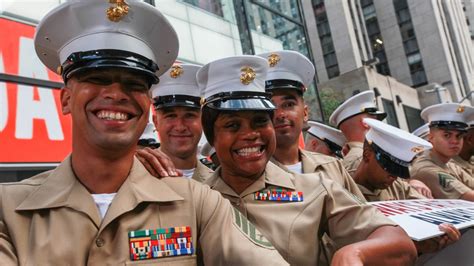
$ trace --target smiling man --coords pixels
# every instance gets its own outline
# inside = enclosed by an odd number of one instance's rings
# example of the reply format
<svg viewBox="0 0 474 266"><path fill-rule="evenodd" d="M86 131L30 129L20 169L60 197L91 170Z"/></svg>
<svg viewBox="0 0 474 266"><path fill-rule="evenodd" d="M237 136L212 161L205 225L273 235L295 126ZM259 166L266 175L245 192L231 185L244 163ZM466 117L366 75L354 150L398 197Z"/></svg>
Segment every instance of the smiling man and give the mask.
<svg viewBox="0 0 474 266"><path fill-rule="evenodd" d="M474 201L474 190L462 181L473 179L457 165L452 163L448 165L449 161L460 153L463 146L463 138L468 127L466 121L473 112L473 108L454 103L444 103L427 107L422 111L421 115L424 120L429 122L430 132L428 138L434 147L431 150L425 153L416 160L411 171L412 178L422 181L431 189L434 198L464 199L465 200Z"/></svg>
<svg viewBox="0 0 474 266"><path fill-rule="evenodd" d="M134 157L138 140L148 122L150 103L150 87L174 62L178 53L177 34L166 19L156 8L140 1L115 1L90 0L66 2L48 13L38 26L35 41L37 54L46 66L62 75L65 85L61 92L61 105L63 113L72 117L72 153L56 169L17 183L0 185L0 265L106 265L151 264L196 265L199 261L209 265L260 265L262 261L278 265L287 265L276 250L244 219L237 217L229 202L215 192L195 181L181 178L168 178L158 179L150 175L142 164Z"/></svg>
<svg viewBox="0 0 474 266"><path fill-rule="evenodd" d="M160 79L160 83L152 87L152 95L156 112L155 123L160 139L161 145L159 150L169 157L172 162L177 169L182 172L184 177L193 179L202 183L209 176L214 172L197 159L198 144L202 135L201 116L200 91L196 81L196 73L200 68L200 66L188 64L175 64L172 68L165 73ZM155 151L148 149L138 152L141 160L150 172L156 176L159 176L157 163L158 159L155 156Z"/></svg>

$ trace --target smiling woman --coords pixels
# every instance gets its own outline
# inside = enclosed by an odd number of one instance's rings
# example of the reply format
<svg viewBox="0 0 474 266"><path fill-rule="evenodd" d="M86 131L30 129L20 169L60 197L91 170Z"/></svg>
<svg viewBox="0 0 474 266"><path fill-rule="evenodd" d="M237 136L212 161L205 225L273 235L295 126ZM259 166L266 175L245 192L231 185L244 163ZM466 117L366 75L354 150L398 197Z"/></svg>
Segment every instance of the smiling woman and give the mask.
<svg viewBox="0 0 474 266"><path fill-rule="evenodd" d="M228 57L210 63L197 72L197 79L205 98L203 106L202 121L204 132L209 143L214 146L221 165L211 177L205 181L211 188L218 191L257 227L291 265L315 265L323 261L329 262L332 258L335 264L357 265L363 263L409 264L414 258L415 254L414 246L403 230L396 226L371 206L360 203L356 197L333 182L324 173L304 174L295 174L285 171L269 161L275 151L276 141L272 118L275 107L265 91L265 81L268 65L264 58L253 56ZM322 234L327 234L340 249L334 254L330 251L320 250Z"/></svg>

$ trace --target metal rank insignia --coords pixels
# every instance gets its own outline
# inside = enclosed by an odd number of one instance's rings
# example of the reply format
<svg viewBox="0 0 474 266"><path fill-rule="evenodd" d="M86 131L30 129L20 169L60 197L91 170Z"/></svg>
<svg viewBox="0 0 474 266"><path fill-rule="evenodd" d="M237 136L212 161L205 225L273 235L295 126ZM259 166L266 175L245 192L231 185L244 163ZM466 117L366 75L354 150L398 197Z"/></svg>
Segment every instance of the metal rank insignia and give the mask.
<svg viewBox="0 0 474 266"><path fill-rule="evenodd" d="M157 229L130 231L128 234L129 238L130 256L132 261L151 259L165 257L185 255L192 255L194 252L192 241L191 228L188 226L184 226L180 227L164 228Z"/></svg>
<svg viewBox="0 0 474 266"><path fill-rule="evenodd" d="M303 192L297 191L292 191L284 189L278 188L274 188L276 189L265 189L254 193L254 196L255 200L266 201L271 201L292 202L302 202L303 200Z"/></svg>

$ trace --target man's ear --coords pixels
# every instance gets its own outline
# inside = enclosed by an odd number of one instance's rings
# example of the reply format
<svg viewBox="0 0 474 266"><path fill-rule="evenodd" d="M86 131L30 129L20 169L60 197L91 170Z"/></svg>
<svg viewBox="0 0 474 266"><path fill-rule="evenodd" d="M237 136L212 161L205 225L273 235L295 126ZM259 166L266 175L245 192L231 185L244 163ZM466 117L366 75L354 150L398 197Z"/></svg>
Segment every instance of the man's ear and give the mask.
<svg viewBox="0 0 474 266"><path fill-rule="evenodd" d="M66 86L62 88L60 92L60 97L62 112L63 115L66 115L71 113L71 93L72 95L71 89Z"/></svg>
<svg viewBox="0 0 474 266"><path fill-rule="evenodd" d="M304 111L303 116L304 114L303 119L304 117L304 122L307 122L309 118L308 104L307 106L305 103L304 107Z"/></svg>
<svg viewBox="0 0 474 266"><path fill-rule="evenodd" d="M364 116L362 115L358 118L360 119L359 121L362 126L363 127L368 130L371 128L362 120L367 117Z"/></svg>
<svg viewBox="0 0 474 266"><path fill-rule="evenodd" d="M317 147L319 143L318 142L316 139L312 139L310 143L311 148L313 151L316 150Z"/></svg>
<svg viewBox="0 0 474 266"><path fill-rule="evenodd" d="M370 161L373 154L373 152L370 147L369 147L366 145L364 145L363 149L362 160L366 161L364 162L368 162Z"/></svg>

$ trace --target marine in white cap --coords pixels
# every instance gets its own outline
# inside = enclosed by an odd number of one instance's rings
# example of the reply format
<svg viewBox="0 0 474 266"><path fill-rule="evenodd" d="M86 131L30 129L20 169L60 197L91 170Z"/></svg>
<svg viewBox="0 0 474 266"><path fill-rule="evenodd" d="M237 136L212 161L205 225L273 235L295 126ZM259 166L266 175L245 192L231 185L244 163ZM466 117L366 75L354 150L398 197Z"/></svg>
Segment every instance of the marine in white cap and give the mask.
<svg viewBox="0 0 474 266"><path fill-rule="evenodd" d="M205 98L202 117L204 132L209 142L215 149L221 165L206 183L230 200L241 215L247 217L273 244L287 261L292 265L317 265L321 252L319 238L326 232L340 248L334 255L333 260L334 265L345 264L350 265L380 263L412 263L416 252L412 243L403 231L368 205L360 203L353 195L336 183L325 173L298 174L284 170L269 161L276 148L275 130L272 123L274 107L264 86L268 67L266 60L256 56L235 56L214 61L204 66L197 74L198 82L203 89Z"/></svg>
<svg viewBox="0 0 474 266"><path fill-rule="evenodd" d="M322 154L305 150L299 147L299 141L303 129L309 117L308 111L308 107L305 103L303 95L313 80L315 72L314 67L310 60L299 52L283 50L258 55L267 60L269 68L265 84L265 88L267 92L271 93L271 98L276 107L273 119L277 143L276 150L271 161L286 170L292 171L296 173L305 173L324 172L352 193L362 199L362 196L357 186L344 168L339 160Z"/></svg>
<svg viewBox="0 0 474 266"><path fill-rule="evenodd" d="M202 67L197 65L176 63L160 78L160 83L152 87L152 95L156 112L155 123L161 142L159 150L169 157L176 168L182 173L184 177L193 179L200 182L204 181L213 171L198 160L198 144L202 135L201 116L200 91L196 79L196 72ZM149 167L149 171L153 174L160 176L161 166L158 164L160 159L155 156L158 152L151 149L145 149L138 152L140 160L146 160L145 166Z"/></svg>
<svg viewBox="0 0 474 266"><path fill-rule="evenodd" d="M449 165L452 163L456 164L462 168L467 175L473 177L469 180L462 181L472 189L474 189L474 129L474 111L470 115L466 115L467 119L466 120L468 127L467 131L463 138L463 144L462 148L460 152L457 156L453 157L452 160L447 164Z"/></svg>
<svg viewBox="0 0 474 266"><path fill-rule="evenodd" d="M148 147L154 149L158 148L160 145L156 132L156 130L155 126L153 122L149 122L146 126L144 131L142 135L140 137L138 143L138 148L141 149Z"/></svg>
<svg viewBox="0 0 474 266"><path fill-rule="evenodd" d="M429 123L425 123L425 124L419 127L412 132L412 134L416 136L425 140L428 140L429 130Z"/></svg>
<svg viewBox="0 0 474 266"><path fill-rule="evenodd" d="M422 155L415 161L411 170L412 178L422 181L431 189L434 198L464 199L470 201L474 201L474 191L469 185L472 177L467 174L457 165L448 163L451 159L460 153L463 145L463 138L466 133L468 127L467 118L473 112L473 108L455 103L444 103L427 107L422 111L421 116L430 126L429 140L434 147L430 151Z"/></svg>
<svg viewBox="0 0 474 266"><path fill-rule="evenodd" d="M342 147L345 143L346 139L340 130L331 127L319 122L313 121L308 121L308 124L310 127L307 131L305 143L305 149L311 151L316 152L335 157L342 158L342 152L341 154Z"/></svg>
<svg viewBox="0 0 474 266"><path fill-rule="evenodd" d="M331 115L329 119L329 123L341 130L347 140L343 162L344 166L349 172L352 175L357 168L362 156L362 148L366 133L369 129L367 125L363 123L363 118L374 118L382 120L386 117L386 113L379 111L376 104L375 95L373 91L363 91L353 96L342 103Z"/></svg>
<svg viewBox="0 0 474 266"><path fill-rule="evenodd" d="M61 92L61 106L64 113L72 116L72 153L55 169L18 183L6 184L0 186L0 265L96 265L157 264L196 265L198 261L210 265L259 265L263 262L279 265L287 265L274 249L263 246L264 239L258 237L255 232L249 233L241 228L248 228L248 222L240 217L237 221L232 206L220 194L197 182L180 178L168 178L158 179L149 174L142 164L134 157L138 140L148 121L151 100L149 93L150 85L158 81L158 76L167 71L176 58L178 51L178 40L174 29L156 8L140 1L126 0L105 1L101 0L67 1L48 13L38 26L35 41L37 54L46 66L62 75L65 85ZM160 245L151 239L164 239L177 245Z"/></svg>
<svg viewBox="0 0 474 266"><path fill-rule="evenodd" d="M409 166L416 156L426 150L432 147L430 143L407 132L377 120L365 117L364 121L370 128L366 136L363 149L363 158L356 171L354 177L364 195L368 201L382 201L416 199L425 199L425 197L412 188L405 182L401 181L400 178L410 178ZM435 252L458 240L461 234L453 225L447 224L440 225L440 230L446 232L445 236L419 242L414 242L417 248L419 254Z"/></svg>

